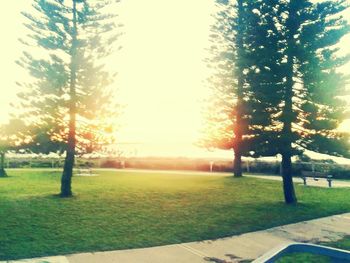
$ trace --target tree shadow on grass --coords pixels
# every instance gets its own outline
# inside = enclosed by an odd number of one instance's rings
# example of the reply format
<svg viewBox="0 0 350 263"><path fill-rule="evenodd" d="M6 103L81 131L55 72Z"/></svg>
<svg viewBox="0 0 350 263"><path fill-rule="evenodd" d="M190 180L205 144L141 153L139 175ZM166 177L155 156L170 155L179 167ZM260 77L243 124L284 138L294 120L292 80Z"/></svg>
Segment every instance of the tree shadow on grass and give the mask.
<svg viewBox="0 0 350 263"><path fill-rule="evenodd" d="M65 200L69 201L70 200L74 201L75 200L79 200L79 196L78 194L74 194L71 196L67 197L63 197L59 194L61 193L53 193L55 194L50 193L49 194L37 195L31 196L27 198L31 200L32 201L36 201L40 202L47 201L51 201L51 200L56 202L57 201L61 201L59 200L65 201Z"/></svg>
<svg viewBox="0 0 350 263"><path fill-rule="evenodd" d="M0 180L3 179L9 178L13 178L15 176L7 175L5 176L0 176Z"/></svg>

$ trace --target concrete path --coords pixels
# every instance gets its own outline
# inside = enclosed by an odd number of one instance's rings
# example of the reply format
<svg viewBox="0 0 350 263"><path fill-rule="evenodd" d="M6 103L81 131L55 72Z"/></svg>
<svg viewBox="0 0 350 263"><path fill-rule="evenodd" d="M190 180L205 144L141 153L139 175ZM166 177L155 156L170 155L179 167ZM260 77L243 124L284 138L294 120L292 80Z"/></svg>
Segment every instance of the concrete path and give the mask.
<svg viewBox="0 0 350 263"><path fill-rule="evenodd" d="M324 178L320 179L316 181L312 178L307 178L307 185L310 186L329 188L327 180ZM349 187L350 189L350 181L341 180L333 179L332 182L332 188L345 188ZM281 176L259 175L253 175L249 174L244 176L271 180L282 181L282 180ZM294 183L303 184L303 180L301 178L297 177L293 177L293 181Z"/></svg>
<svg viewBox="0 0 350 263"><path fill-rule="evenodd" d="M220 239L203 241L148 248L90 253L83 253L63 256L33 259L7 262L47 263L123 263L202 263L206 262L225 263L248 262L260 256L270 250L278 246L292 242L305 242L314 243L322 241L334 241L350 234L350 213L327 217L273 228Z"/></svg>
<svg viewBox="0 0 350 263"><path fill-rule="evenodd" d="M194 171L190 171L168 170L157 170L135 169L124 169L104 168L99 169L92 169L95 171L104 171L127 172L134 172L150 174L151 173L174 174L183 174L196 175L219 176L232 176L232 173L224 172L216 172ZM307 185L310 186L323 187L328 188L328 181L324 178L320 179L316 181L312 178L307 178ZM268 175L264 175L244 174L244 176L270 180L282 181L282 177L280 176ZM350 187L350 181L334 179L332 181L332 187L337 188L344 188ZM299 177L294 177L292 181L299 184L303 184L303 180Z"/></svg>
<svg viewBox="0 0 350 263"><path fill-rule="evenodd" d="M150 174L151 173L174 174L204 175L211 176L232 176L232 173L224 172L216 172L194 171L186 171L170 170L172 171L166 170L156 170L134 169L124 169L102 168L100 169L92 169L98 171L104 171L127 172L134 172ZM307 185L310 186L323 187L328 188L328 181L324 178L320 179L316 181L312 178L307 178ZM268 175L264 175L244 174L244 176L270 180L282 181L282 177L280 176ZM350 187L350 181L334 179L332 181L332 187L337 188L345 188ZM299 177L294 177L292 181L299 184L303 184L303 180Z"/></svg>

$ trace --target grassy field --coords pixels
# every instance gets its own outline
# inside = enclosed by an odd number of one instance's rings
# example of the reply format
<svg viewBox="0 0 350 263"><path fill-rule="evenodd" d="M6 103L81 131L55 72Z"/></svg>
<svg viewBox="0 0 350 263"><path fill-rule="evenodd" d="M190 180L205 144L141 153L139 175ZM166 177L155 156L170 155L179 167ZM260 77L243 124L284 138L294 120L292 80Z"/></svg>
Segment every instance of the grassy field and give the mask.
<svg viewBox="0 0 350 263"><path fill-rule="evenodd" d="M302 263L306 262L311 263L331 263L335 261L326 256L322 256L308 253L292 253L288 255L287 255L276 261L278 263ZM331 242L324 242L320 244L322 245L328 246L332 247L346 250L350 250L350 236L347 236L342 239L337 241Z"/></svg>
<svg viewBox="0 0 350 263"><path fill-rule="evenodd" d="M61 199L53 195L59 191L60 183L60 173L51 171L19 170L9 170L9 178L0 178L0 259L15 259L89 251L96 251L154 246L195 240L212 239L299 221L350 211L350 190L319 188L297 186L296 190L300 203L295 206L286 206L283 202L281 182L251 178L243 178L237 179L229 177L192 174L173 174L102 171L98 177L73 177L73 190L76 195L70 199Z"/></svg>
<svg viewBox="0 0 350 263"><path fill-rule="evenodd" d="M285 256L277 260L276 263L331 263L331 259L330 258L326 256L322 256L309 253L292 253L290 254Z"/></svg>

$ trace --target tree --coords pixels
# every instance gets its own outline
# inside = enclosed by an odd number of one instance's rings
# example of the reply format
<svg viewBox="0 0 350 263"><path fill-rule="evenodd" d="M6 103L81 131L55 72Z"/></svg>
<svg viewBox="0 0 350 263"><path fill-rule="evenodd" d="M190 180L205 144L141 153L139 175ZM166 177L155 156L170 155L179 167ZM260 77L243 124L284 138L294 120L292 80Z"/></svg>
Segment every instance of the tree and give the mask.
<svg viewBox="0 0 350 263"><path fill-rule="evenodd" d="M264 127L273 132L267 138L267 150L272 154L280 153L282 157L282 169L284 196L286 203L296 203L297 201L292 180L292 156L301 154L303 150L307 149L322 153L345 156L349 156L349 143L348 136L335 130L346 115L346 103L338 97L346 94L346 83L348 78L336 70L348 61L348 56L342 57L337 56L335 46L345 34L349 32L349 26L340 15L347 7L344 1L326 1L315 3L308 1L281 1L269 0L260 5L259 12L262 21L267 18L273 22L267 23L269 35L263 36L263 47L268 47L272 63L259 59L265 66L268 72L267 77L270 89L251 89L252 101L259 101L259 105L266 105L257 111L258 115L266 111L270 116L270 125Z"/></svg>
<svg viewBox="0 0 350 263"><path fill-rule="evenodd" d="M207 112L207 119L206 134L201 144L207 147L214 147L224 149L233 149L234 153L234 163L233 168L235 177L242 177L242 156L249 154L249 142L250 138L249 121L249 105L246 99L249 91L249 84L247 81L246 71L249 71L250 61L248 61L248 54L246 46L249 33L251 29L249 23L253 15L252 10L252 5L246 1L240 0L235 3L231 1L218 1L218 12L215 17L216 21L212 30L211 40L212 44L211 51L212 58L208 60L209 66L214 69L214 75L208 80L213 90L213 98L209 104Z"/></svg>
<svg viewBox="0 0 350 263"><path fill-rule="evenodd" d="M277 152L270 147L271 139L276 136L276 130L271 128L273 124L272 114L276 111L274 105L280 101L278 95L274 92L278 88L276 84L282 77L275 63L280 57L279 48L276 42L275 35L269 32L274 24L273 18L267 14L271 12L270 5L266 5L263 1L227 1L221 4L213 28L211 53L213 58L209 60L209 66L214 67L214 73L209 82L213 91L213 97L209 104L207 116L206 138L203 139L202 144L207 147L214 147L224 149L233 149L235 154L234 167L235 176L242 176L241 161L241 156L254 156L254 157L275 155Z"/></svg>
<svg viewBox="0 0 350 263"><path fill-rule="evenodd" d="M103 132L110 123L101 124L102 120L111 121L116 114L117 107L115 107L114 92L110 87L113 77L104 69L103 61L112 51L114 43L120 34L115 34L115 15L105 13L106 9L110 7L111 1L61 0L35 0L33 4L36 14L22 12L29 22L25 25L31 33L27 40L21 41L30 47L37 46L40 51L45 51L46 57L34 57L28 51L24 53L18 64L26 68L34 79L34 83L28 83L20 84L25 90L18 95L21 99L21 106L26 109L24 116L28 122L33 123L50 140L59 144L63 142L65 146L66 155L61 182L61 197L72 197L71 181L77 147L77 142L83 138L87 128L93 126L95 134Z"/></svg>
<svg viewBox="0 0 350 263"><path fill-rule="evenodd" d="M250 107L250 128L251 132L250 149L254 153L254 157L271 156L278 154L275 139L278 135L279 129L274 118L279 112L278 106L281 101L281 94L280 90L283 86L284 69L278 63L283 59L283 55L280 51L279 36L279 29L275 19L280 14L276 0L270 0L268 1L254 1L254 6L251 2L254 17L251 21L249 37L247 39L247 58L250 62L249 70L247 72L247 81L249 84L249 92L246 99L249 103Z"/></svg>
<svg viewBox="0 0 350 263"><path fill-rule="evenodd" d="M281 51L285 57L278 63L284 70L284 84L281 90L282 98L280 105L281 114L275 119L283 125L278 139L279 151L282 155L282 168L284 192L286 203L293 203L297 202L292 181L292 168L291 157L303 149L308 149L323 153L334 153L331 142L345 142L344 137L336 129L346 112L346 104L340 100L337 96L346 94L345 77L335 70L348 61L348 57L337 57L334 45L338 43L343 36L349 32L349 26L340 14L347 8L346 2L342 0L338 1L326 1L315 3L305 0L301 1L291 0L286 2L280 1L281 14L279 18ZM348 142L343 145L343 151L336 150L341 154L345 152L349 153ZM320 147L325 141L327 141L327 147Z"/></svg>
<svg viewBox="0 0 350 263"><path fill-rule="evenodd" d="M227 120L236 119L237 97L241 96L245 106L245 132L243 137L248 144L245 148L253 152L255 156L275 155L279 152L282 156L282 169L284 196L286 203L297 203L292 178L292 156L301 154L304 149L341 156L349 156L349 136L335 130L347 114L346 104L339 96L347 94L346 85L350 77L340 73L337 69L349 61L349 56L338 56L336 45L342 37L349 32L349 25L340 14L347 9L346 0L317 2L293 0L288 1L276 0L267 1L249 1L241 3L245 10L249 10L249 19L245 18L240 37L231 32L236 32L235 23L231 26L221 25L216 28L216 32L224 32L225 37L234 35L236 38L228 39L228 43L242 43L243 50L239 53L232 49L235 54L242 54L239 58L219 52L221 61L220 69L224 69L215 79L218 92L217 104L221 115L213 115ZM236 122L221 122L223 132L215 133L220 136L213 136L216 143L231 144L229 138L232 125L237 126ZM244 82L243 90L231 89L230 85L239 83L237 74L231 74L238 65L245 65L241 69ZM224 13L225 21L236 21L239 12ZM232 67L227 71L226 62ZM221 109L232 109L225 112ZM224 88L227 82L229 88Z"/></svg>

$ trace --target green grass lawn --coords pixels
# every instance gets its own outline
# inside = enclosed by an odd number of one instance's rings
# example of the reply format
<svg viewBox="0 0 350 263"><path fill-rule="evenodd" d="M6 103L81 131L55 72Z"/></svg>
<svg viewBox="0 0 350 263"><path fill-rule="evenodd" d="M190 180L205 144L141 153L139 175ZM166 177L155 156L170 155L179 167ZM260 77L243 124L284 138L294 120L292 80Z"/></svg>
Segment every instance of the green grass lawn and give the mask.
<svg viewBox="0 0 350 263"><path fill-rule="evenodd" d="M68 199L61 199L52 195L59 192L60 182L60 173L51 171L19 170L8 170L10 177L0 179L0 260L24 258L88 251L110 250L153 246L206 239L212 239L299 221L350 211L350 189L333 189L296 186L299 204L295 206L286 206L283 202L281 182L254 178L244 178L236 179L231 177L202 175L123 172L103 171L96 177L73 177L73 188L76 197Z"/></svg>
<svg viewBox="0 0 350 263"><path fill-rule="evenodd" d="M285 256L276 261L278 263L302 263L306 262L313 263L331 263L335 261L330 258L331 257L317 255L309 253L292 253L290 254ZM350 250L350 236L347 236L337 241L329 242L324 242L320 244L322 245L328 246L332 247L346 250ZM335 262L340 262L339 260Z"/></svg>
<svg viewBox="0 0 350 263"><path fill-rule="evenodd" d="M350 252L350 236L347 236L337 241L329 242L320 243L323 245L328 246L330 246L336 248L347 250L349 250Z"/></svg>
<svg viewBox="0 0 350 263"><path fill-rule="evenodd" d="M291 253L289 254L284 256L276 261L276 263L331 263L331 259L330 258L326 256L322 256L309 253Z"/></svg>

